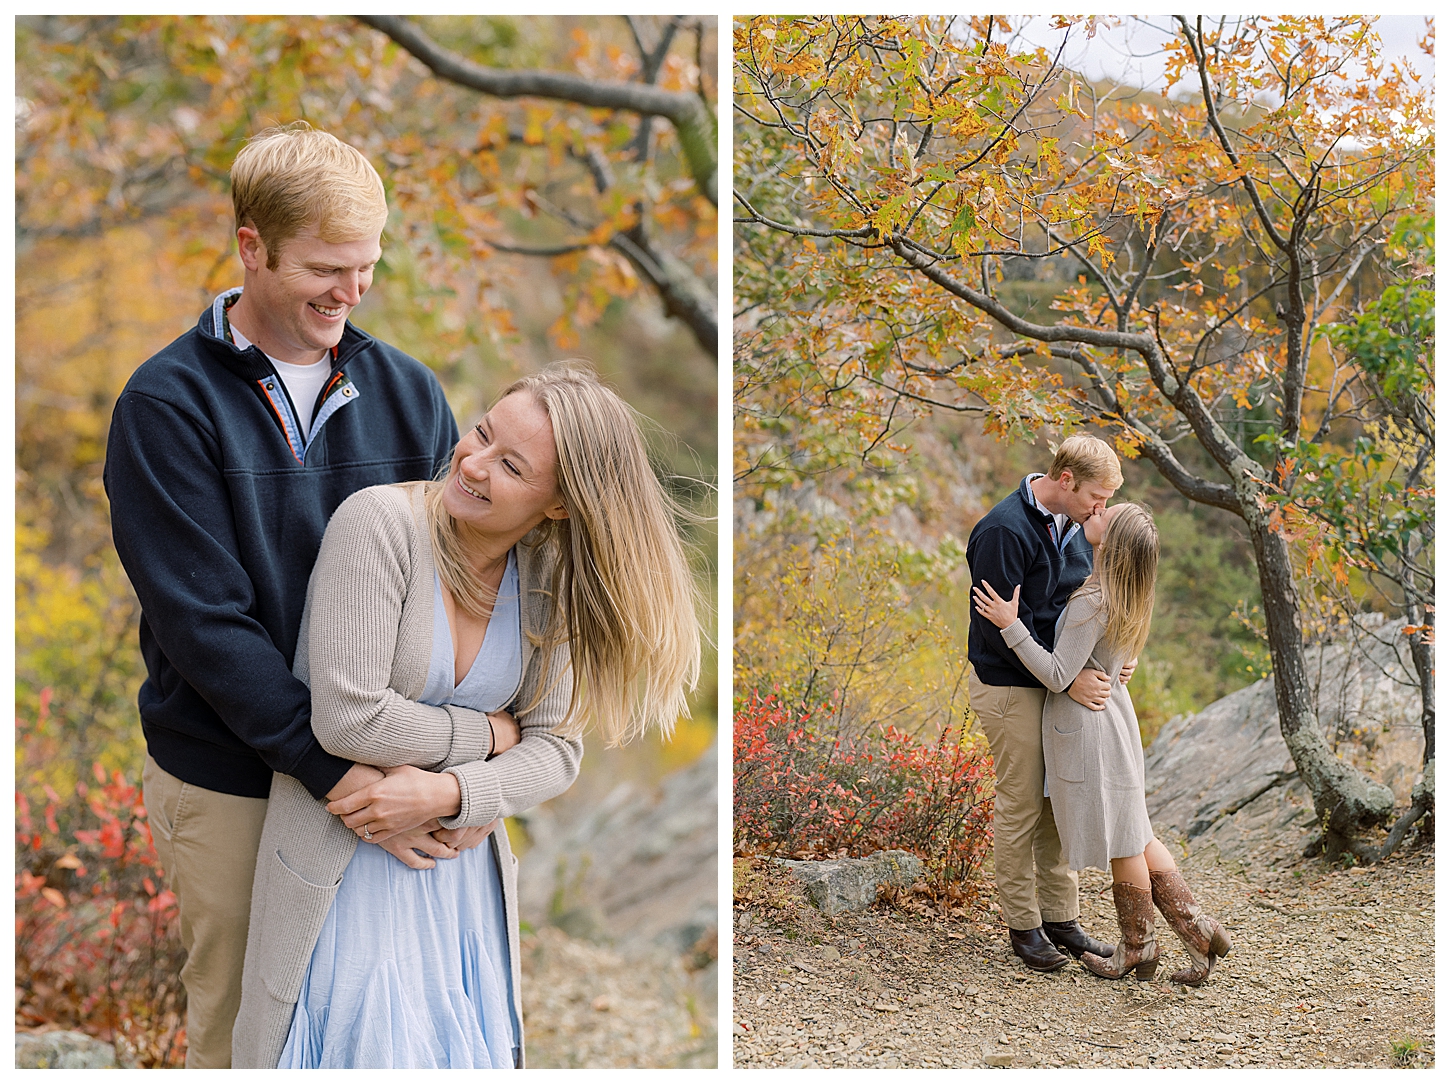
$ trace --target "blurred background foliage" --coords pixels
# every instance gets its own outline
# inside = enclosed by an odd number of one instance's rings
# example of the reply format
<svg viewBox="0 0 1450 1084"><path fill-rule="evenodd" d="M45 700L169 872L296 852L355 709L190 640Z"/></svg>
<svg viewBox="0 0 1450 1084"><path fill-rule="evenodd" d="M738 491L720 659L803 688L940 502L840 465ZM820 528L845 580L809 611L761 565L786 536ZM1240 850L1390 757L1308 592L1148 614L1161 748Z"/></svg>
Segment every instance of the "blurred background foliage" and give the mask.
<svg viewBox="0 0 1450 1084"><path fill-rule="evenodd" d="M355 318L360 327L426 362L441 379L461 426L471 422L507 380L561 357L587 357L647 419L653 454L677 496L709 521L691 528L692 549L705 598L716 597L716 358L687 324L670 315L657 282L615 242L632 237L700 291L714 295L716 211L683 159L675 128L662 119L538 98L502 100L439 79L387 36L350 18L23 16L17 22L16 356L17 560L17 788L36 802L72 795L96 764L138 781L144 750L134 699L144 671L136 644L137 603L111 546L101 468L114 398L137 365L191 326L214 294L240 282L226 171L245 138L269 125L303 118L363 149L385 180L391 211L378 278ZM544 17L501 15L416 18L407 24L476 65L564 72L599 83L639 84L698 98L713 117L717 42L714 19L687 17ZM623 779L647 784L699 757L715 737L717 666L708 644L702 683L672 741L606 751L594 742L571 800L597 799ZM87 815L78 798L56 806L56 848Z"/></svg>

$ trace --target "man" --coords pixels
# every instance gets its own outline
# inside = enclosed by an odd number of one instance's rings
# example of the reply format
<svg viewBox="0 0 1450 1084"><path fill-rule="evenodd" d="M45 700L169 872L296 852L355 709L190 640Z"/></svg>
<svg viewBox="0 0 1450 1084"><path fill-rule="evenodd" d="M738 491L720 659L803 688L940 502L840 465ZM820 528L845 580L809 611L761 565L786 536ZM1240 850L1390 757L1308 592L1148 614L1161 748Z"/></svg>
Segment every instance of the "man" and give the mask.
<svg viewBox="0 0 1450 1084"><path fill-rule="evenodd" d="M426 366L352 327L347 318L370 286L387 214L383 183L361 152L301 123L261 133L236 156L231 175L243 286L218 296L196 326L136 369L117 402L109 434L105 472L115 546L141 603L140 642L148 673L138 700L148 753L143 779L144 799L161 862L179 902L188 1008L188 1067L229 1068L257 851L273 770L295 776L317 798L338 799L381 774L327 753L312 735L309 690L290 673L308 581L328 518L345 497L366 486L427 478L447 462L459 433L441 388ZM433 865L411 848L442 858L477 840L458 832L435 838L420 830L383 845L412 866Z"/></svg>
<svg viewBox="0 0 1450 1084"><path fill-rule="evenodd" d="M1077 875L1066 866L1049 798L1044 797L1044 766L1041 727L1046 690L1003 641L1001 631L973 610L968 639L970 703L989 742L997 781L994 808L994 863L999 902L1013 952L1032 970L1053 971L1069 963L1061 948L1076 957L1084 951L1112 954L1113 946L1090 938L1080 927ZM1031 474L973 528L966 551L973 583L987 582L1005 598L1020 584L1019 615L1034 638L1049 651L1053 650L1056 624L1070 596L1092 572L1092 552L1080 525L1104 505L1123 482L1118 460L1108 443L1086 434L1064 439L1047 474ZM1110 685L1102 672L1085 668L1067 692L1073 699L1097 711L1106 706ZM1131 665L1123 670L1124 683L1131 674Z"/></svg>

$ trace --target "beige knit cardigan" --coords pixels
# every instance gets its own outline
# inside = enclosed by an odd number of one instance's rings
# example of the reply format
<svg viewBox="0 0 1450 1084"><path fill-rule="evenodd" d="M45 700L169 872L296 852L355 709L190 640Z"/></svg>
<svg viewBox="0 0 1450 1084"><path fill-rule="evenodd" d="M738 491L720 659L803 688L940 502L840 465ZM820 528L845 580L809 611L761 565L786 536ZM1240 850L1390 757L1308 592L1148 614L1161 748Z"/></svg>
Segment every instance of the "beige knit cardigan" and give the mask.
<svg viewBox="0 0 1450 1084"><path fill-rule="evenodd" d="M515 547L522 599L523 659L521 683L512 701L523 735L518 745L485 762L492 738L486 715L462 707L421 705L432 648L435 567L424 511L422 482L362 489L341 504L329 522L309 584L293 672L312 689L314 733L327 751L363 764L447 770L458 778L461 812L443 822L448 827L482 825L533 806L568 789L577 774L583 743L553 732L566 716L571 688L568 645L557 647L543 697L534 703L543 677L543 654L535 644L549 617L551 573L540 547L526 539ZM277 772L273 779L254 880L240 1007L233 1034L233 1068L274 1068L279 1061L315 943L359 840L294 778ZM516 1017L521 1021L516 862L502 828L490 835L502 875Z"/></svg>

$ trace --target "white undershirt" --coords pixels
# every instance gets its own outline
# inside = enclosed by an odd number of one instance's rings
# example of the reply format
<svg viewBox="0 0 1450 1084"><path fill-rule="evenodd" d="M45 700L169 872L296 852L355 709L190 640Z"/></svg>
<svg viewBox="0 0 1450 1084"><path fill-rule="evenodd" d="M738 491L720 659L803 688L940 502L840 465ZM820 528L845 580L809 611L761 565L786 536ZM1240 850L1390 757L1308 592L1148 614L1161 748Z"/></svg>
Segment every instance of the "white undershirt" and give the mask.
<svg viewBox="0 0 1450 1084"><path fill-rule="evenodd" d="M305 432L311 421L313 406L317 396L331 373L329 351L317 362L307 365L298 365L282 362L267 354L284 384L299 416L298 421ZM236 347L244 350L253 345L233 323L230 328Z"/></svg>

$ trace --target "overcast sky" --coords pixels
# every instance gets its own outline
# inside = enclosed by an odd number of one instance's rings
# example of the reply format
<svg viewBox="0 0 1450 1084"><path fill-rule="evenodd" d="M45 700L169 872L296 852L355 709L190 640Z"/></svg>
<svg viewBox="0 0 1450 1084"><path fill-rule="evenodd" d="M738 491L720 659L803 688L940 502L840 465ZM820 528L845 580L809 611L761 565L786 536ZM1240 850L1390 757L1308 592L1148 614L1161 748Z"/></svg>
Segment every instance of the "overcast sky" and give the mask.
<svg viewBox="0 0 1450 1084"><path fill-rule="evenodd" d="M1122 25L1115 28L1102 28L1091 41L1078 27L1071 31L1063 62L1093 80L1109 79L1147 88L1162 87L1162 61L1160 47L1174 24L1169 16L1122 16ZM1424 79L1434 82L1434 59L1419 49L1418 42L1426 33L1425 16L1382 15L1374 26L1382 40L1386 57L1403 56ZM1064 31L1053 31L1049 16L1034 16L1022 33L1030 43L1056 50L1063 40Z"/></svg>

